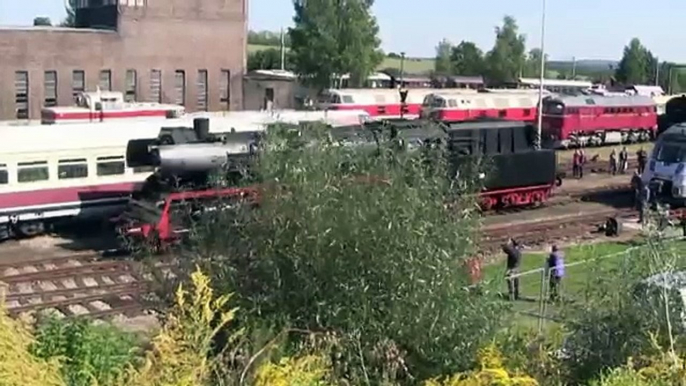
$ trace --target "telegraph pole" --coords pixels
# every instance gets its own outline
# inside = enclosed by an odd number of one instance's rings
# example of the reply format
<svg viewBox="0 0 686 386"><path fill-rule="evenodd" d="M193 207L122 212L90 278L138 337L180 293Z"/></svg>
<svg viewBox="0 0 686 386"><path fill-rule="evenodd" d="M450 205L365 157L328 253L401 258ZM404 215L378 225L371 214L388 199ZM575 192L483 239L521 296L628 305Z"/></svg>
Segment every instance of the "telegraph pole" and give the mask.
<svg viewBox="0 0 686 386"><path fill-rule="evenodd" d="M282 26L281 31L280 41L281 47L280 46L281 53L281 71L285 70L285 37L283 28Z"/></svg>
<svg viewBox="0 0 686 386"><path fill-rule="evenodd" d="M545 75L545 35L546 13L546 0L542 0L541 32L541 49L540 68L539 101L538 106L537 129L536 148L541 149L542 131L543 100L543 94Z"/></svg>
<svg viewBox="0 0 686 386"><path fill-rule="evenodd" d="M404 112L406 105L407 91L404 86L404 68L405 52L401 52L400 75L400 86L398 90L399 92L401 104L400 119L404 118Z"/></svg>

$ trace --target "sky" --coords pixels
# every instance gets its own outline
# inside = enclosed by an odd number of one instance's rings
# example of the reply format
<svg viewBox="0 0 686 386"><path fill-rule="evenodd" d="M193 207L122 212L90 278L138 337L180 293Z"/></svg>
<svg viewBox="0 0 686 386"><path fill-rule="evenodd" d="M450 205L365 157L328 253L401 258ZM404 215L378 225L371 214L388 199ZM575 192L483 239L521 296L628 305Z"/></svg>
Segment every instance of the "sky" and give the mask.
<svg viewBox="0 0 686 386"><path fill-rule="evenodd" d="M686 62L686 29L683 22L686 18L686 0L547 0L545 51L554 60L589 59L619 59L625 46L631 38L637 37L662 60ZM443 37L455 43L465 40L473 41L483 49L488 51L493 45L495 28L506 14L517 19L521 32L527 36L527 48L540 47L542 0L376 0L373 9L379 23L383 49L387 52L405 52L412 57L431 57L435 55L435 46ZM30 25L35 16L49 16L54 22L61 20L64 14L64 0L0 0L0 25ZM278 30L292 25L293 8L291 0L249 0L249 27L255 30Z"/></svg>

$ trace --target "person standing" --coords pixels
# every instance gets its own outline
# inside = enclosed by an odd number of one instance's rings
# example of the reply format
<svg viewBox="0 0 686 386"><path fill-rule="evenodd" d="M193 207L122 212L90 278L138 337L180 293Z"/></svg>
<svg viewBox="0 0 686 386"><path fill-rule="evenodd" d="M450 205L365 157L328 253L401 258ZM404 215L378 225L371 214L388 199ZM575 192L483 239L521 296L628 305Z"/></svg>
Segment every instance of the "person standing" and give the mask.
<svg viewBox="0 0 686 386"><path fill-rule="evenodd" d="M573 156L573 177L575 178L579 178L579 176L580 154L579 149L575 149Z"/></svg>
<svg viewBox="0 0 686 386"><path fill-rule="evenodd" d="M547 268L549 276L550 294L550 300L554 302L559 300L559 290L564 273L564 264L563 255L557 245L553 245L547 263Z"/></svg>
<svg viewBox="0 0 686 386"><path fill-rule="evenodd" d="M633 205L636 209L640 209L639 204L641 196L642 181L640 175L636 169L633 174L631 182L631 185L634 192L634 198Z"/></svg>
<svg viewBox="0 0 686 386"><path fill-rule="evenodd" d="M507 281L509 298L511 300L519 300L519 280L518 273L521 260L521 252L518 245L514 240L510 239L507 244L503 244L502 248L507 258L506 271L505 276Z"/></svg>
<svg viewBox="0 0 686 386"><path fill-rule="evenodd" d="M585 154L583 149L579 149L579 168L578 172L579 174L578 178L581 179L583 178L584 170L584 165L586 161L586 159Z"/></svg>
<svg viewBox="0 0 686 386"><path fill-rule="evenodd" d="M616 151L613 149L610 154L609 158L610 172L612 175L616 175L617 171L617 158Z"/></svg>
<svg viewBox="0 0 686 386"><path fill-rule="evenodd" d="M648 211L651 198L652 194L650 184L642 184L641 195L639 203L639 223L644 224L646 219L645 216L647 211Z"/></svg>
<svg viewBox="0 0 686 386"><path fill-rule="evenodd" d="M624 146L620 152L619 155L619 169L621 174L625 174L627 170L628 166L628 154L626 146Z"/></svg>
<svg viewBox="0 0 686 386"><path fill-rule="evenodd" d="M643 148L640 148L638 152L637 152L638 172L639 174L643 174L645 167L647 159L647 154Z"/></svg>

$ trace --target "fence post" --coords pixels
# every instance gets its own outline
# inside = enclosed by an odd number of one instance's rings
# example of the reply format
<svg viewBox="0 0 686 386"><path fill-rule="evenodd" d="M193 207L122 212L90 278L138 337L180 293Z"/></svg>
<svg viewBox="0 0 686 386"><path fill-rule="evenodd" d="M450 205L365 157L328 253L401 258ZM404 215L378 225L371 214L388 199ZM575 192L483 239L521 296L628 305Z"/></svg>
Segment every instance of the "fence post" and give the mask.
<svg viewBox="0 0 686 386"><path fill-rule="evenodd" d="M538 325L538 332L540 336L543 327L543 323L545 300L546 268L541 271L541 277L539 293L539 302Z"/></svg>

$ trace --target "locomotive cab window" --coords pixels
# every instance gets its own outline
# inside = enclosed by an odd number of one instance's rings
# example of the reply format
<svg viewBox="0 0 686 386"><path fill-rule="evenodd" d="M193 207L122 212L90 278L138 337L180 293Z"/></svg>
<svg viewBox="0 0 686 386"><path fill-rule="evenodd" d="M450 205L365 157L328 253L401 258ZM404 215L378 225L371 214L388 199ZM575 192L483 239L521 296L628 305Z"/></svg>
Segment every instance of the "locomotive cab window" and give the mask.
<svg viewBox="0 0 686 386"><path fill-rule="evenodd" d="M47 161L38 161L34 162L22 162L18 163L17 178L20 183L44 181L49 179L49 172L48 165Z"/></svg>
<svg viewBox="0 0 686 386"><path fill-rule="evenodd" d="M96 171L98 176L105 176L120 175L124 174L125 168L125 162L123 156L109 156L107 157L98 157L96 163L97 161L97 169Z"/></svg>
<svg viewBox="0 0 686 386"><path fill-rule="evenodd" d="M343 95L342 98L342 103L350 104L354 103L353 97L349 95ZM340 103L339 101L338 103Z"/></svg>
<svg viewBox="0 0 686 386"><path fill-rule="evenodd" d="M63 179L84 178L88 176L88 165L86 159L68 159L66 160L60 160L58 163L58 178Z"/></svg>
<svg viewBox="0 0 686 386"><path fill-rule="evenodd" d="M9 178L7 166L6 164L0 164L0 185L3 185L8 184Z"/></svg>

